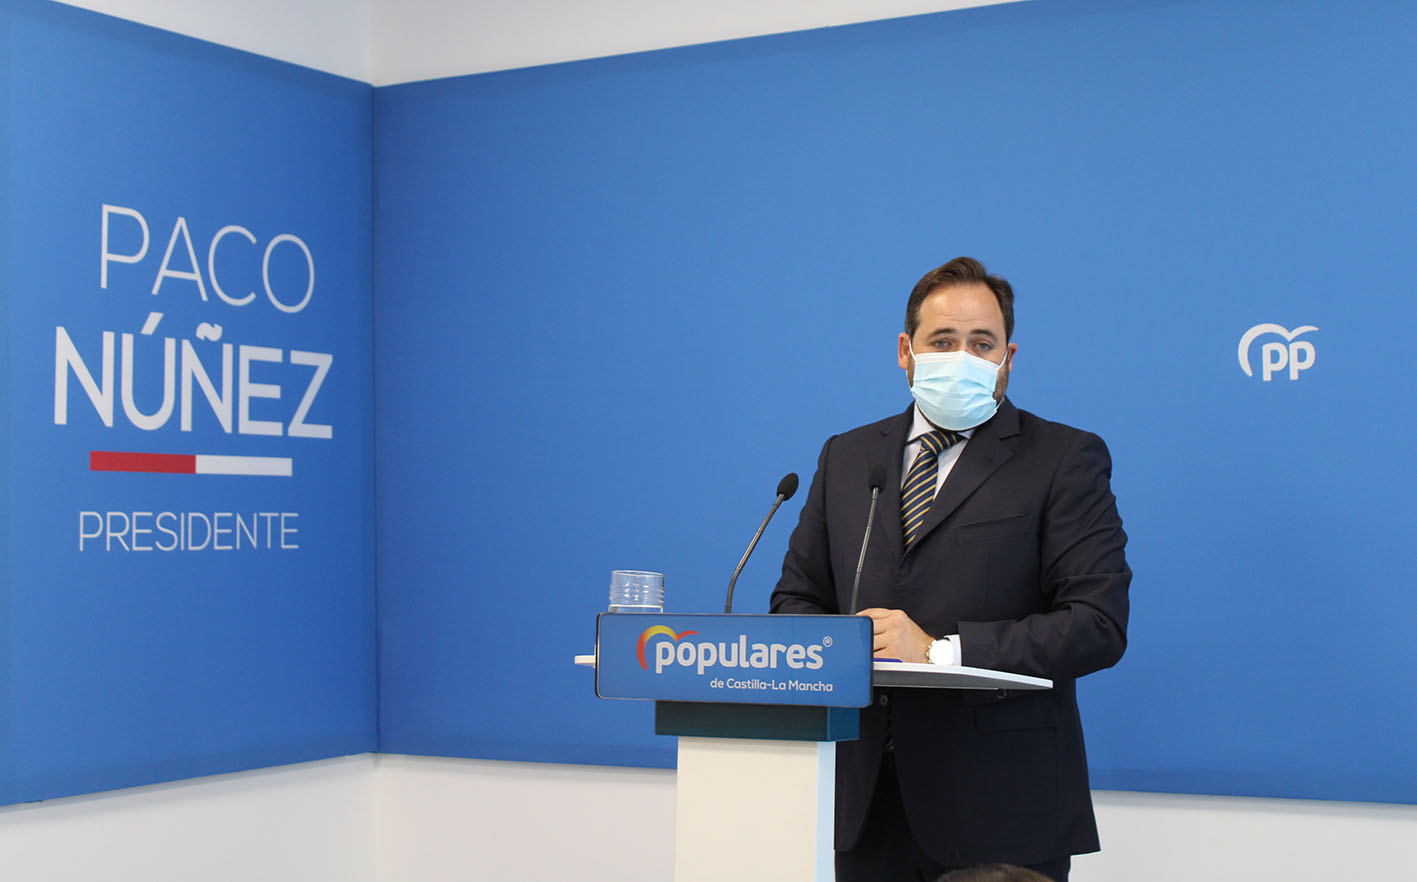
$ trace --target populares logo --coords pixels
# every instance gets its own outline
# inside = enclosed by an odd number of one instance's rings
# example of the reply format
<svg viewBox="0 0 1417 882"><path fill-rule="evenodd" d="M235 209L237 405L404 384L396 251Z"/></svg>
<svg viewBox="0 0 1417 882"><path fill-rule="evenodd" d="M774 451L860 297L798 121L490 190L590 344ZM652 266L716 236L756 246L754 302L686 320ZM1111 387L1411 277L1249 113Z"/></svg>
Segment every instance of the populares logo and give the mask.
<svg viewBox="0 0 1417 882"><path fill-rule="evenodd" d="M1290 331L1275 323L1260 323L1248 329L1241 338L1238 347L1238 360L1246 376L1253 376L1250 360L1250 349L1255 340L1263 335L1272 334L1283 338L1287 342L1270 341L1263 344L1260 349L1260 367L1263 381L1268 382L1273 378L1274 374L1287 368L1290 380L1298 380L1300 372L1311 368L1315 363L1316 351L1312 341L1294 339L1311 331L1319 330L1316 326L1304 325Z"/></svg>
<svg viewBox="0 0 1417 882"><path fill-rule="evenodd" d="M826 636L821 644L749 643L746 634L729 641L687 641L682 639L699 632L685 631L677 634L667 626L655 625L642 632L637 643L637 658L642 669L649 670L646 650L655 637L667 637L654 643L654 672L658 674L671 665L696 668L698 675L710 667L776 669L781 663L792 669L818 670L823 666L822 649L831 645L831 638Z"/></svg>
<svg viewBox="0 0 1417 882"><path fill-rule="evenodd" d="M662 625L657 625L645 630L641 635L637 643L637 651L638 661L641 668L647 670L648 666L645 655L645 649L651 638L657 635L663 635L675 642L686 636L698 634L697 631L687 630L680 634L676 634L672 629ZM669 649L671 654L674 650L674 646L668 642L663 645ZM657 674L659 669L657 665Z"/></svg>

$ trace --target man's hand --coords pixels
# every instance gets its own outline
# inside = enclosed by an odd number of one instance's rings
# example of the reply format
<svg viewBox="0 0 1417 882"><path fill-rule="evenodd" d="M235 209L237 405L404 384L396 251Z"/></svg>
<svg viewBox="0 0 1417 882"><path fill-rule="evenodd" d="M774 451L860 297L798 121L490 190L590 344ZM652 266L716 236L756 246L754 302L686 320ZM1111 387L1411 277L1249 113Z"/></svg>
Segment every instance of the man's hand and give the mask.
<svg viewBox="0 0 1417 882"><path fill-rule="evenodd" d="M872 608L863 610L858 614L873 619L873 654L878 657L895 658L907 663L928 663L928 648L935 639L918 627L910 617L901 610Z"/></svg>

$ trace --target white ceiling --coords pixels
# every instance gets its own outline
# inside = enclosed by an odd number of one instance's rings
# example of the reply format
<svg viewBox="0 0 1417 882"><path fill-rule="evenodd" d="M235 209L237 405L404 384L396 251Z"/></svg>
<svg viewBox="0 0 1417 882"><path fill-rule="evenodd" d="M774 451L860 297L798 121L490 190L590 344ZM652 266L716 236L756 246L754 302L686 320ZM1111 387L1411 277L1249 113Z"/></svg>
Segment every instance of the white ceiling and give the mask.
<svg viewBox="0 0 1417 882"><path fill-rule="evenodd" d="M65 3L171 31L367 82L372 81L370 26L374 1L394 6L396 0L58 0ZM421 0L407 0L409 6L421 6Z"/></svg>
<svg viewBox="0 0 1417 882"><path fill-rule="evenodd" d="M1012 0L707 0L524 0L517 2L469 2L463 0L374 0L372 22L372 72L377 85L596 57L1000 3Z"/></svg>
<svg viewBox="0 0 1417 882"><path fill-rule="evenodd" d="M62 0L73 5L380 85L512 68L1000 3L1018 0L599 0L593 3L582 0Z"/></svg>

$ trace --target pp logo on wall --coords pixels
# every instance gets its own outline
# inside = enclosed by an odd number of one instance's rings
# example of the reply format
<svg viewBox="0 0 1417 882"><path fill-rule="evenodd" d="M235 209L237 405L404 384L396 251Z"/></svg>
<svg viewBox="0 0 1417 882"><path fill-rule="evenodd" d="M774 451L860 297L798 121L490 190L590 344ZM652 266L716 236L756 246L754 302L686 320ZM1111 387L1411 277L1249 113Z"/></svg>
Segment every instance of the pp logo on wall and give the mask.
<svg viewBox="0 0 1417 882"><path fill-rule="evenodd" d="M1316 360L1316 349L1311 341L1297 338L1319 329L1313 325L1302 325L1291 331L1278 324L1270 323L1260 323L1248 329L1241 338L1238 347L1238 359L1245 376L1254 376L1251 361L1251 350L1258 339L1268 336L1280 338L1266 341L1259 348L1259 368L1262 380L1268 382L1282 372L1286 372L1289 380L1298 380L1301 372L1312 368Z"/></svg>

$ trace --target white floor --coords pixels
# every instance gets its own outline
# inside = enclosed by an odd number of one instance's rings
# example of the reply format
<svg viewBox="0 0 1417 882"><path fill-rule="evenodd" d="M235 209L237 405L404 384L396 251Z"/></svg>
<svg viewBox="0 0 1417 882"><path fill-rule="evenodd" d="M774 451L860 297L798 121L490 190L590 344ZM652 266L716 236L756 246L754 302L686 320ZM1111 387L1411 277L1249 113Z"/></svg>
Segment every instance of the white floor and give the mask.
<svg viewBox="0 0 1417 882"><path fill-rule="evenodd" d="M666 882L673 877L674 775L671 771L379 755L365 755L0 809L0 878L22 882L432 882L566 880L585 882ZM1096 798L1105 851L1075 860L1074 882L1336 882L1417 878L1409 844L1417 839L1417 806L1098 792Z"/></svg>
<svg viewBox="0 0 1417 882"><path fill-rule="evenodd" d="M375 757L364 755L317 762L0 808L0 878L10 882L280 882L369 882L373 880Z"/></svg>

